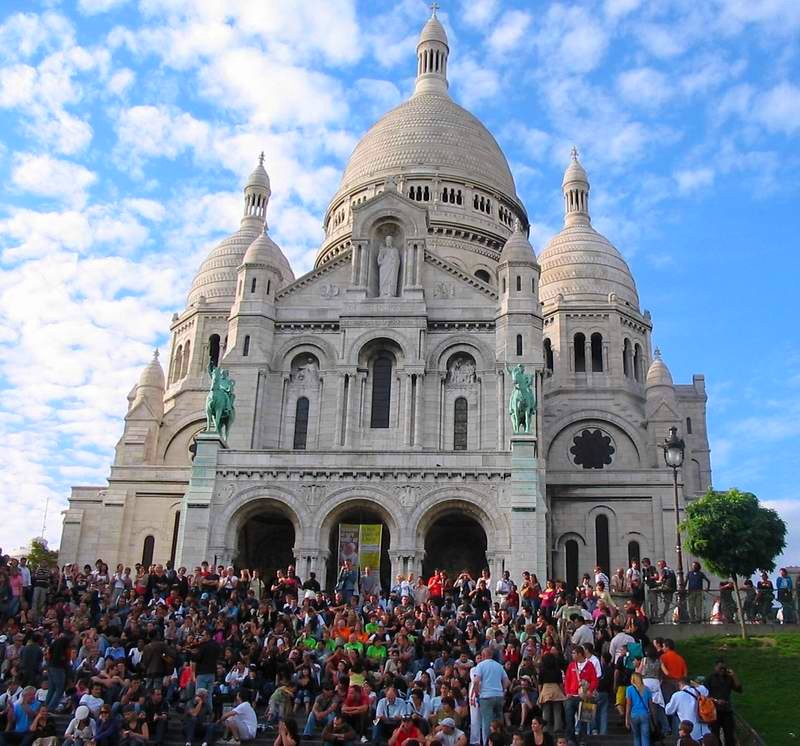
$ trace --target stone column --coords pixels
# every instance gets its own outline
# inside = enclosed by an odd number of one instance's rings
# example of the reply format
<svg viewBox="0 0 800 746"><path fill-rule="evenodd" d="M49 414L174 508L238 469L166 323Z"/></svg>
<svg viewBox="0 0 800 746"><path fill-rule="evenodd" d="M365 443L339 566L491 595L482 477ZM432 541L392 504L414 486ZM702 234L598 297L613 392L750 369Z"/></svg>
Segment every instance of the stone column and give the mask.
<svg viewBox="0 0 800 746"><path fill-rule="evenodd" d="M209 543L210 511L215 486L218 451L224 447L220 436L216 433L202 432L197 437L197 449L191 471L189 485L182 502L180 523L175 566L198 566L206 557Z"/></svg>
<svg viewBox="0 0 800 746"><path fill-rule="evenodd" d="M343 419L346 418L345 409L346 402L344 386L345 386L345 373L338 373L336 377L338 384L336 398L336 419L335 424L336 430L334 434L334 442L340 446L344 445L342 434L343 424Z"/></svg>
<svg viewBox="0 0 800 746"><path fill-rule="evenodd" d="M424 380L424 374L416 374L416 393L414 426L413 439L413 446L421 449L423 437L423 402Z"/></svg>
<svg viewBox="0 0 800 746"><path fill-rule="evenodd" d="M412 374L407 372L404 379L403 392L403 447L407 447L411 444L412 436L411 428L412 414Z"/></svg>

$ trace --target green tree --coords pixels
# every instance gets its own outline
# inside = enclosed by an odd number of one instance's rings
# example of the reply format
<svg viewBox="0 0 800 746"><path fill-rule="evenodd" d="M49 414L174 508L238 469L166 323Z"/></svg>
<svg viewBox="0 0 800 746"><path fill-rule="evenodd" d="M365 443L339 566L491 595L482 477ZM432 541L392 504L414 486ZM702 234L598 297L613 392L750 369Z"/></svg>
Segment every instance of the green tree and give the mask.
<svg viewBox="0 0 800 746"><path fill-rule="evenodd" d="M786 546L786 525L774 510L761 506L757 497L753 494L733 488L724 492L710 490L701 498L687 505L686 516L680 527L686 534L686 546L691 553L703 559L712 571L722 577L730 577L733 581L742 637L746 638L739 584L739 578L748 578L759 570L770 572L775 569L775 559Z"/></svg>
<svg viewBox="0 0 800 746"><path fill-rule="evenodd" d="M49 550L47 542L44 538L38 537L31 540L30 549L27 556L29 563L33 568L42 565L49 567L58 565L58 550Z"/></svg>

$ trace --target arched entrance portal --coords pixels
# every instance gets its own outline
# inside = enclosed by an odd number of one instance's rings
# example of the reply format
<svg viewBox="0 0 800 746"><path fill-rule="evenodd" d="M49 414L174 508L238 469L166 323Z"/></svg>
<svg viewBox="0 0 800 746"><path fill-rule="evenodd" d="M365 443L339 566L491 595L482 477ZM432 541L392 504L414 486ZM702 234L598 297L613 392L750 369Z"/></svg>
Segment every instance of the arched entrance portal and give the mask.
<svg viewBox="0 0 800 746"><path fill-rule="evenodd" d="M384 592L389 591L392 581L389 551L391 535L388 528L378 511L367 507L358 506L347 509L337 515L336 522L331 526L329 542L330 559L327 564L327 573L325 587L330 590L334 590L339 567L338 557L339 553L339 529L341 524L359 525L364 524L382 525L380 572L381 585ZM363 568L358 568L360 573ZM373 572L375 568L371 568Z"/></svg>
<svg viewBox="0 0 800 746"><path fill-rule="evenodd" d="M469 571L473 578L477 578L481 570L488 567L486 556L487 544L486 533L478 521L462 512L453 511L444 514L435 520L429 528L425 538L425 557L422 568L423 578L429 578L435 569L444 569L453 581L465 569Z"/></svg>
<svg viewBox="0 0 800 746"><path fill-rule="evenodd" d="M260 569L264 573L263 577L268 581L275 576L277 569L285 570L288 565L294 564L293 550L295 542L295 531L292 522L283 514L275 510L266 509L250 516L239 528L235 563L239 568Z"/></svg>

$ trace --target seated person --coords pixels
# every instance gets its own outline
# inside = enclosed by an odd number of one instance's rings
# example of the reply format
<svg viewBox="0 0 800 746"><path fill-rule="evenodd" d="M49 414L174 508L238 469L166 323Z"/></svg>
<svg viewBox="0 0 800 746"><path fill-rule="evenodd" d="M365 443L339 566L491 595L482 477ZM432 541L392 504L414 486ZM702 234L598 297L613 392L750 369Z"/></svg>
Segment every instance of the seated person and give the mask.
<svg viewBox="0 0 800 746"><path fill-rule="evenodd" d="M352 746L358 738L357 733L344 717L341 710L336 710L332 721L326 725L321 735L323 746Z"/></svg>
<svg viewBox="0 0 800 746"><path fill-rule="evenodd" d="M408 740L413 740L420 742L423 740L423 735L412 719L410 713L403 716L400 726L395 729L388 742L389 746L404 746Z"/></svg>

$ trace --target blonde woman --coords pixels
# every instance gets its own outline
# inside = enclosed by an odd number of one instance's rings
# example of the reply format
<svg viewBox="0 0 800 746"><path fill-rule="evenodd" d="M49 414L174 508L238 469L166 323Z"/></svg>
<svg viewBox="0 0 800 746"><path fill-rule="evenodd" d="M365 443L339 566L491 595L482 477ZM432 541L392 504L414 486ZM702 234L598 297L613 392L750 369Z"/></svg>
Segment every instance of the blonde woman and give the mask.
<svg viewBox="0 0 800 746"><path fill-rule="evenodd" d="M631 682L626 691L626 704L625 717L626 727L632 731L635 746L650 746L650 713L649 706L651 699L651 691L645 686L641 673L635 672L631 676Z"/></svg>

